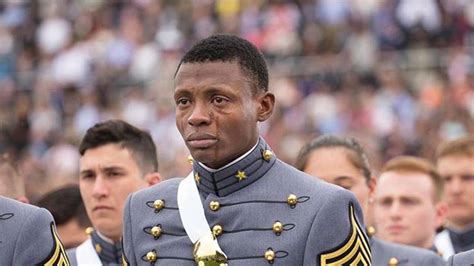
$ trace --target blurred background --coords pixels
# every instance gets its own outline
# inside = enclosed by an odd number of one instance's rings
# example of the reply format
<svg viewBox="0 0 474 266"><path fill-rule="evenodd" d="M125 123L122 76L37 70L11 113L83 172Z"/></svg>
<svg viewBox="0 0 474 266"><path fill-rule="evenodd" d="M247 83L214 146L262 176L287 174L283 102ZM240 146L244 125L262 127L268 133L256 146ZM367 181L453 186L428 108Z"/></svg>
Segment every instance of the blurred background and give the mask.
<svg viewBox="0 0 474 266"><path fill-rule="evenodd" d="M474 131L474 0L301 0L297 1L255 0L128 0L3 0L0 4L0 153L6 153L17 162L21 174L25 177L28 195L33 202L42 194L64 184L77 182L78 173L78 143L88 128L105 119L121 118L139 127L150 131L158 147L160 171L165 178L186 175L190 168L186 160L188 153L174 124L173 75L182 54L195 42L214 33L234 33L256 44L266 56L270 73L270 88L277 96L277 107L271 119L261 125L261 131L280 159L292 164L301 146L311 138L320 134L333 133L354 136L364 144L375 170L388 159L405 153L432 159L434 149L440 142Z"/></svg>

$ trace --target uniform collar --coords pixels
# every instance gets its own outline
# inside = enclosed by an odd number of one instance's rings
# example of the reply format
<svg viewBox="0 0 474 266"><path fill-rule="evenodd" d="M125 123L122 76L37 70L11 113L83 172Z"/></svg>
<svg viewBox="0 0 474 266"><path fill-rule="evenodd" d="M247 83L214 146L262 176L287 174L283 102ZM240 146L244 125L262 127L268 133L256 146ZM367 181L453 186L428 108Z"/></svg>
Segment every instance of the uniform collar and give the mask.
<svg viewBox="0 0 474 266"><path fill-rule="evenodd" d="M92 244L98 255L101 261L107 263L115 263L113 264L121 263L122 251L121 243L120 242L113 244L111 240L101 234L96 230L94 230L91 235Z"/></svg>
<svg viewBox="0 0 474 266"><path fill-rule="evenodd" d="M199 190L205 194L213 194L217 196L226 196L243 188L254 182L264 175L272 166L276 160L276 159L267 143L260 137L257 145L248 152L228 165L216 170L205 167L199 162L195 161L193 163L194 178Z"/></svg>
<svg viewBox="0 0 474 266"><path fill-rule="evenodd" d="M473 246L474 240L474 226L469 229L461 232L448 228L449 235L453 245L456 251L459 250L463 250L467 247L471 247L472 244Z"/></svg>

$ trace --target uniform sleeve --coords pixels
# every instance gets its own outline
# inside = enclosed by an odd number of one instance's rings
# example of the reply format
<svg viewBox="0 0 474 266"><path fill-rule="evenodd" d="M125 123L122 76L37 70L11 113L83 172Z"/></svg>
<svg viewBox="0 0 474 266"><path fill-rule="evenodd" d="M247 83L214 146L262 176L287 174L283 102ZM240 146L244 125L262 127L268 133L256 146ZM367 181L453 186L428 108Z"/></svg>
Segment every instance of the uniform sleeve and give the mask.
<svg viewBox="0 0 474 266"><path fill-rule="evenodd" d="M36 265L48 265L70 266L69 261L63 246L58 236L52 215L45 209L37 208L32 208L30 212L32 213L26 217L22 224L17 241L15 245L14 258L14 265L32 265L33 262Z"/></svg>
<svg viewBox="0 0 474 266"><path fill-rule="evenodd" d="M338 189L328 194L317 213L315 217L307 240L304 261L304 265L371 265L371 253L368 239L365 233L361 208L354 196L351 192L342 189Z"/></svg>
<svg viewBox="0 0 474 266"><path fill-rule="evenodd" d="M125 205L123 221L123 227L124 225L123 232L122 244L123 256L123 265L137 265L136 258L135 258L133 242L132 225L131 200L132 202L133 192L128 198Z"/></svg>

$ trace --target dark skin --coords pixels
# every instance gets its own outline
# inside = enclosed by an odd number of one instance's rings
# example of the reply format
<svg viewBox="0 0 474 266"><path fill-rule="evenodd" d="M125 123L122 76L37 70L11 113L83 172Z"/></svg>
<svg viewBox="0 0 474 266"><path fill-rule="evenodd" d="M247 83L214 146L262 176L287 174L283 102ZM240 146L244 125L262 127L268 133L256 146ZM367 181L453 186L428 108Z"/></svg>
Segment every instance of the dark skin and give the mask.
<svg viewBox="0 0 474 266"><path fill-rule="evenodd" d="M251 149L258 141L259 133L257 124L268 119L273 111L275 99L273 93L260 91L255 88L256 81L244 74L237 61L223 62L193 63L182 64L177 72L175 80L176 124L193 158L209 167L217 169L229 163Z"/></svg>

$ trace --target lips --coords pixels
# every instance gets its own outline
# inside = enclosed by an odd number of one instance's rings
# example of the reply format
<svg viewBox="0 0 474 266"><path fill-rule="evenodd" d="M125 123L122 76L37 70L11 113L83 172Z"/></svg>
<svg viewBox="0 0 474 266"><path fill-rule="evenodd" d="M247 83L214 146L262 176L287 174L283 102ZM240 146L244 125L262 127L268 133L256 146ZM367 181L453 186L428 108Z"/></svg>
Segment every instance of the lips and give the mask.
<svg viewBox="0 0 474 266"><path fill-rule="evenodd" d="M186 141L191 148L199 149L203 149L208 148L212 146L218 142L217 138L212 135L205 133L197 133L197 132L189 135L186 139Z"/></svg>
<svg viewBox="0 0 474 266"><path fill-rule="evenodd" d="M108 206L103 205L99 205L95 207L94 206L93 211L107 210L111 210L114 209Z"/></svg>
<svg viewBox="0 0 474 266"><path fill-rule="evenodd" d="M396 234L394 235L402 233L405 229L405 227L400 225L392 225L387 227L387 231L391 234Z"/></svg>

